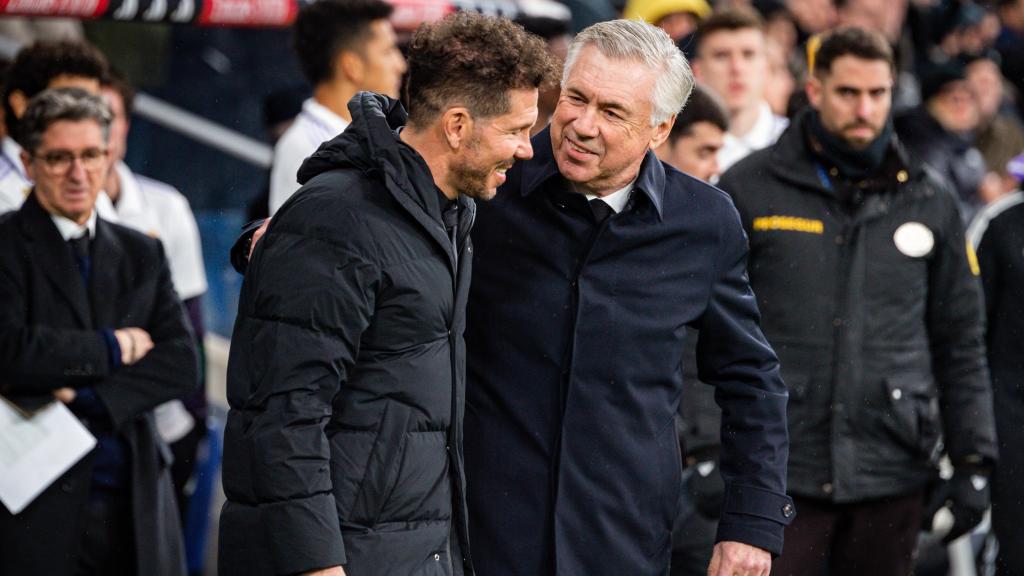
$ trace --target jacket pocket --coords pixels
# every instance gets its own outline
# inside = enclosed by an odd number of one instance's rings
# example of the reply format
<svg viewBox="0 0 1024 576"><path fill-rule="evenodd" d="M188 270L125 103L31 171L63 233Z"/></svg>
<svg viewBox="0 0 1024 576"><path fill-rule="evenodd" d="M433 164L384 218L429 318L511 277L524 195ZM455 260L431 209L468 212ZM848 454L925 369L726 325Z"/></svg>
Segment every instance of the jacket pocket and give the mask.
<svg viewBox="0 0 1024 576"><path fill-rule="evenodd" d="M929 376L917 373L891 375L883 379L884 391L888 401L888 409L883 412L882 421L885 428L899 443L924 460L936 463L941 453L941 437L940 412L936 389Z"/></svg>
<svg viewBox="0 0 1024 576"><path fill-rule="evenodd" d="M351 513L341 518L369 526L377 525L382 510L392 492L399 473L402 457L406 446L408 423L411 416L411 409L401 403L389 401L385 405L376 434L373 438L364 464L361 468L362 478L352 500ZM368 437L358 438L354 433L342 432L335 436L339 441L354 440L365 452ZM335 468L335 476L350 476L351 472L344 468L350 464L358 464L358 462L347 463L343 460L335 460L332 453L332 464ZM335 498L346 496L335 486ZM344 451L345 447L339 445L337 449Z"/></svg>
<svg viewBox="0 0 1024 576"><path fill-rule="evenodd" d="M381 508L377 519L382 522L419 521L448 521L451 517L451 492L448 468L447 435L445 431L429 430L407 432L404 451L400 457L400 465L391 484L390 493Z"/></svg>

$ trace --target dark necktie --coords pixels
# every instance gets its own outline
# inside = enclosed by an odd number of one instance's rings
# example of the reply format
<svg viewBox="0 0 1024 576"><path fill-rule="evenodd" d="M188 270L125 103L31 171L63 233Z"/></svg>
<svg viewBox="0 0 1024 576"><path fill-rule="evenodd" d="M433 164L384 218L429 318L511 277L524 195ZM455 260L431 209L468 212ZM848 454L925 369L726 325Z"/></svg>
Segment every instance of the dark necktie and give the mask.
<svg viewBox="0 0 1024 576"><path fill-rule="evenodd" d="M90 240L87 232L76 238L72 238L68 240L68 244L78 266L84 282L88 285L91 272Z"/></svg>
<svg viewBox="0 0 1024 576"><path fill-rule="evenodd" d="M612 207L603 200L599 198L596 198L589 201L589 204L595 219L598 224L603 223L608 217L614 213Z"/></svg>

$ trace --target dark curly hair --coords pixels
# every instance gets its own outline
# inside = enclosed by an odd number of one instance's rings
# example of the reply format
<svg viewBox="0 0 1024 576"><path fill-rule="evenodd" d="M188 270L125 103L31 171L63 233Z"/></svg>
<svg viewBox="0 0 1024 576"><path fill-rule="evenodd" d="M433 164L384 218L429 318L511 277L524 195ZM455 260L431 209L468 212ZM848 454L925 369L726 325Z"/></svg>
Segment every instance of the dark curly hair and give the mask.
<svg viewBox="0 0 1024 576"><path fill-rule="evenodd" d="M17 133L18 120L10 104L10 94L20 90L28 100L47 89L52 80L62 75L76 76L96 79L101 82L106 79L108 72L107 60L97 48L87 42L73 41L39 41L19 51L6 76L7 81L3 91L3 102L7 132L12 135Z"/></svg>
<svg viewBox="0 0 1024 576"><path fill-rule="evenodd" d="M392 6L382 0L319 0L304 5L297 15L293 29L293 44L301 67L307 79L313 87L332 78L334 65L339 54L344 51L359 51L372 32L370 26L375 21L388 19L393 10Z"/></svg>
<svg viewBox="0 0 1024 576"><path fill-rule="evenodd" d="M473 12L465 11L452 14L437 22L422 25L413 36L408 53L409 73L406 84L406 93L409 110L409 123L414 126L425 126L444 110L454 105L464 105L474 116L491 117L507 113L511 105L508 94L510 90L536 88L557 83L557 66L544 41L508 19L486 16Z"/></svg>

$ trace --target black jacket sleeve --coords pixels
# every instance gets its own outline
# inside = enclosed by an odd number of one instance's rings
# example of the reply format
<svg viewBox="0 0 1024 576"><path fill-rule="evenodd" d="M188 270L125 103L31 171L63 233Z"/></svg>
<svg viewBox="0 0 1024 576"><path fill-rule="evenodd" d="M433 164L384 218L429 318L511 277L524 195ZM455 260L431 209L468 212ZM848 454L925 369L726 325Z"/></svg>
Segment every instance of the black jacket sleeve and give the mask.
<svg viewBox="0 0 1024 576"><path fill-rule="evenodd" d="M947 195L939 195L944 207L943 228L936 236L935 253L930 262L927 313L927 322L933 369L939 389L946 447L954 466L994 463L997 457L991 387L984 344L985 330L981 289L977 276L979 271L973 250L968 248L958 211L952 198Z"/></svg>
<svg viewBox="0 0 1024 576"><path fill-rule="evenodd" d="M700 332L697 350L698 375L701 381L716 386L715 398L722 410L721 437L721 473L726 486L724 504L717 537L717 541L737 541L756 546L777 555L782 551L784 526L790 522L795 512L791 500L786 494L786 473L788 454L788 437L786 420L787 390L780 376L778 359L761 332L756 301L746 273L747 241L736 212L731 206L722 228L721 255L716 272L717 276L706 311L697 326Z"/></svg>
<svg viewBox="0 0 1024 576"><path fill-rule="evenodd" d="M275 217L267 234L259 243L250 264L233 339L228 385L230 406L248 425L236 443L246 447L248 479L266 536L276 573L293 573L343 564L347 561L332 489L330 445L323 429L331 417L333 398L343 386L357 358L361 336L373 315L380 276L371 248L365 250L367 233L355 214L341 217L323 228L311 222L324 220L315 202L295 202Z"/></svg>
<svg viewBox="0 0 1024 576"><path fill-rule="evenodd" d="M95 392L108 410L115 428L120 429L122 425L139 415L167 401L185 396L199 385L198 357L193 336L186 319L185 311L173 287L168 264L161 246L156 244L158 266L152 267L158 276L149 297L153 298L151 314L140 327L148 332L154 343L153 349L137 363L119 368L95 386Z"/></svg>
<svg viewBox="0 0 1024 576"><path fill-rule="evenodd" d="M0 251L0 323L0 393L13 399L46 396L48 402L50 392L63 387L79 387L93 384L109 374L110 368L108 347L101 333L95 330L56 328L48 326L27 324L25 315L30 306L30 296L24 274L19 273L21 264L17 250L9 247Z"/></svg>

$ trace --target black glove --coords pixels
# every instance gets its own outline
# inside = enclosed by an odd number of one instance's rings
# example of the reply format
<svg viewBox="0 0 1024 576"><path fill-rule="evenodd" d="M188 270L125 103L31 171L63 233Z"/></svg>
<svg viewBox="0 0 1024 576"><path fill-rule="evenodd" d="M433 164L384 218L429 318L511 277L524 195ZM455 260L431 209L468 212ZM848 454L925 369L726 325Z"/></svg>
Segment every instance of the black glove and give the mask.
<svg viewBox="0 0 1024 576"><path fill-rule="evenodd" d="M951 478L934 487L928 499L923 519L926 529L930 531L933 518L939 509L947 506L955 519L950 530L942 539L942 544L946 545L974 529L982 520L990 504L989 472L975 469L957 470Z"/></svg>
<svg viewBox="0 0 1024 576"><path fill-rule="evenodd" d="M244 274L247 268L250 250L253 236L256 230L264 223L265 219L257 219L244 224L240 235L231 248L229 260L235 270L241 274Z"/></svg>

